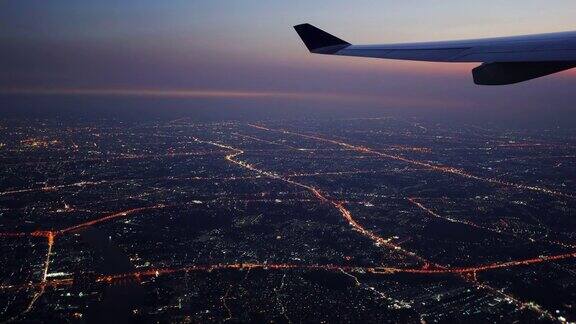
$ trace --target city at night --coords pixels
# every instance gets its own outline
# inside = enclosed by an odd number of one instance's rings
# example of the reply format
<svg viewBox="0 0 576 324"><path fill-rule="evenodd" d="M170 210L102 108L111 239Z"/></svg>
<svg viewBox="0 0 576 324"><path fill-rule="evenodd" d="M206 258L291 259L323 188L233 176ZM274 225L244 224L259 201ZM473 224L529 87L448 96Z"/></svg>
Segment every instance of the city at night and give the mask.
<svg viewBox="0 0 576 324"><path fill-rule="evenodd" d="M496 321L551 321L561 317L573 320L575 245L573 216L576 209L573 174L576 144L574 133L561 136L525 131L479 129L471 126L459 128L391 118L287 122L280 120L263 123L225 122L197 123L187 119L132 125L109 123L76 126L29 121L23 125L3 123L2 224L3 258L2 303L5 317L59 321L100 315L91 311L104 309L129 318L165 321L294 321L363 319L377 321L452 321L490 319Z"/></svg>
<svg viewBox="0 0 576 324"><path fill-rule="evenodd" d="M554 32L570 30L576 4L561 0L545 5L535 1L487 1L494 7L478 18L479 3L451 4L334 1L331 7L319 2L193 1L94 3L24 1L0 3L0 243L0 323L576 323L576 125L574 60L568 60L576 34ZM353 45L342 39L365 43L409 41L409 45ZM486 36L537 35L474 41ZM529 59L509 58L517 51Z"/></svg>

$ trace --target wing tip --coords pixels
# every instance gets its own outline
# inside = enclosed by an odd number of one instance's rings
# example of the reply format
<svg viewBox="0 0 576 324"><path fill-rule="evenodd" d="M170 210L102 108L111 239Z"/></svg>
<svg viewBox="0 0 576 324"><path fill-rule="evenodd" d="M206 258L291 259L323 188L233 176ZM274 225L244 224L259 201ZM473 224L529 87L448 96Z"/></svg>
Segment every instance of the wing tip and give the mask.
<svg viewBox="0 0 576 324"><path fill-rule="evenodd" d="M322 54L332 54L346 47L351 45L351 44L320 29L308 23L303 23L294 26L294 28L310 52Z"/></svg>

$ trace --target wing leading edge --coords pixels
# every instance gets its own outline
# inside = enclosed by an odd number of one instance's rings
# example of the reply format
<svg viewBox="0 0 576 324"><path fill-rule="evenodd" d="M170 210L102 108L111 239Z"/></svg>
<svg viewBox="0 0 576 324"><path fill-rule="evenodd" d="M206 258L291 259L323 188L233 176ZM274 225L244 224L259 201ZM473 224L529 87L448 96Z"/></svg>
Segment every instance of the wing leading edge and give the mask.
<svg viewBox="0 0 576 324"><path fill-rule="evenodd" d="M453 62L458 63L469 62L484 63L473 70L474 83L481 85L503 85L517 83L567 70L576 67L576 32L569 32L535 35L439 42L378 45L353 45L321 30L309 24L302 24L294 27L310 52L318 54L378 58L385 59L406 60L436 62Z"/></svg>

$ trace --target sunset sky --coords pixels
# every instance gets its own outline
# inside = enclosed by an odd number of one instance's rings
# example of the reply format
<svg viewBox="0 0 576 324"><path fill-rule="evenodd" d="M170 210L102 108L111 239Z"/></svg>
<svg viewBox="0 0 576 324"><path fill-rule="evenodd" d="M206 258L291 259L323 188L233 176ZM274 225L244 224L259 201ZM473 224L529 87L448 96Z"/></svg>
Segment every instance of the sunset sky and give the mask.
<svg viewBox="0 0 576 324"><path fill-rule="evenodd" d="M348 105L359 103L385 108L390 107L447 108L496 106L509 109L553 109L570 110L575 97L576 73L572 71L518 85L503 87L478 87L473 84L469 70L476 65L421 63L309 55L291 27L308 21L352 43L379 43L458 39L575 30L576 4L573 0L522 0L448 1L442 0L368 1L314 1L308 0L272 1L239 0L137 1L8 0L0 2L0 94L95 95L170 97L177 96L191 99L232 100L242 104L250 103L265 104L266 100L311 102L315 105L341 103Z"/></svg>

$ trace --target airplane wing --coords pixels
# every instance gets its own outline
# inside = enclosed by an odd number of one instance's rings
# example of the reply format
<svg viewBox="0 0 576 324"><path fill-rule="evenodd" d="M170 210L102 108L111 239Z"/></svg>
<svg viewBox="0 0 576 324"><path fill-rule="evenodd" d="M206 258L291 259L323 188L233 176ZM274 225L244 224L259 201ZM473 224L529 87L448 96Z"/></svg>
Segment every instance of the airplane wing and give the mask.
<svg viewBox="0 0 576 324"><path fill-rule="evenodd" d="M364 57L387 59L438 62L476 62L484 63L473 70L474 82L479 85L504 85L517 83L563 71L576 67L576 32L568 32L521 36L452 41L377 45L353 45L321 30L309 24L302 24L294 27L310 52L317 54Z"/></svg>

